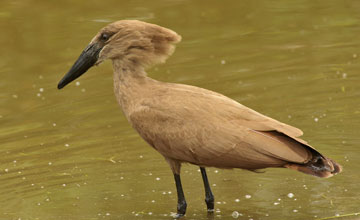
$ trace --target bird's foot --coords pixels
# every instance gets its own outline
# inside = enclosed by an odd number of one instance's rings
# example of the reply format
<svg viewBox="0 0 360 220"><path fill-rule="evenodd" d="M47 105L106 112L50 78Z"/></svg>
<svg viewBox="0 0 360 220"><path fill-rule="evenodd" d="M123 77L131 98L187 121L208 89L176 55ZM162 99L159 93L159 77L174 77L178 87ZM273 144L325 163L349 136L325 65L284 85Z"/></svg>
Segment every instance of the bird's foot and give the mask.
<svg viewBox="0 0 360 220"><path fill-rule="evenodd" d="M214 212L214 197L211 193L210 195L207 195L205 199L205 202L207 206L207 210L209 213Z"/></svg>
<svg viewBox="0 0 360 220"><path fill-rule="evenodd" d="M184 214L179 213L175 213L171 216L175 219L178 219L183 217L186 215Z"/></svg>
<svg viewBox="0 0 360 220"><path fill-rule="evenodd" d="M210 209L208 207L207 211L209 215L210 214L214 213L214 208Z"/></svg>

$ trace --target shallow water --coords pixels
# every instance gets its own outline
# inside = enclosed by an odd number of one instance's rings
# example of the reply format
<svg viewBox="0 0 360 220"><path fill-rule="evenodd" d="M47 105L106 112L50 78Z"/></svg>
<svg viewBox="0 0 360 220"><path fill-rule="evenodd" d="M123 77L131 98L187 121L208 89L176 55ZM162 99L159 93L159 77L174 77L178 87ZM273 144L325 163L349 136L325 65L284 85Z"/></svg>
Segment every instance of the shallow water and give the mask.
<svg viewBox="0 0 360 220"><path fill-rule="evenodd" d="M2 0L0 4L0 18L2 54L0 61L0 219L169 219L170 213L176 211L176 194L172 173L161 155L148 146L131 128L115 102L112 85L112 71L110 62L92 69L78 80L60 91L55 88L58 82L96 32L109 22L124 19L139 19L171 28L183 36L183 41L178 45L176 53L164 64L148 71L150 76L159 80L195 85L222 93L262 113L300 128L305 132L304 138L320 151L342 164L345 170L342 174L330 179L320 179L283 169L268 169L263 175L240 170L208 169L208 174L216 200L216 213L211 217L206 214L201 176L197 167L190 165L182 167L182 181L188 203L187 219L230 219L234 217L241 219L317 219L360 212L359 172L360 110L359 74L360 60L360 1L355 1L284 1L188 1L184 0L170 1L93 1L22 1ZM360 217L350 216L342 219L356 219Z"/></svg>

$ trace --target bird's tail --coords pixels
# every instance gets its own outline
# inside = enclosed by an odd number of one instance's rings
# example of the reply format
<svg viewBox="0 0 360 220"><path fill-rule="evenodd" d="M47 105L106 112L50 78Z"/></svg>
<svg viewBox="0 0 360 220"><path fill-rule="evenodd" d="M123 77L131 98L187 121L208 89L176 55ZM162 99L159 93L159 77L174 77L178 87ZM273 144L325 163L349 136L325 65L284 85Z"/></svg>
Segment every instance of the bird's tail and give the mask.
<svg viewBox="0 0 360 220"><path fill-rule="evenodd" d="M341 172L343 167L331 159L329 158L324 157L321 155L315 155L312 160L305 164L301 164L291 163L285 165L285 167L291 169L315 176L323 178L327 178L331 177L336 174Z"/></svg>

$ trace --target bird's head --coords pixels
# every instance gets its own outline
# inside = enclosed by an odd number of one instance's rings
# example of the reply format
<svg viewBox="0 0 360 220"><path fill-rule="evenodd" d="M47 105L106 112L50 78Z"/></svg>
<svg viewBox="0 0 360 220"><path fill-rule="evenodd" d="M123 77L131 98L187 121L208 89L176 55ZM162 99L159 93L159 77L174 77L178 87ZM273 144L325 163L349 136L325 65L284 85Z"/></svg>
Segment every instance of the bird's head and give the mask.
<svg viewBox="0 0 360 220"><path fill-rule="evenodd" d="M61 80L58 85L59 90L80 76L93 66L99 64L107 59L115 60L137 66L141 66L145 68L154 64L164 62L168 56L172 54L174 50L174 44L180 42L181 36L169 29L161 27L157 25L135 20L122 20L110 24L100 30L84 50L66 75Z"/></svg>

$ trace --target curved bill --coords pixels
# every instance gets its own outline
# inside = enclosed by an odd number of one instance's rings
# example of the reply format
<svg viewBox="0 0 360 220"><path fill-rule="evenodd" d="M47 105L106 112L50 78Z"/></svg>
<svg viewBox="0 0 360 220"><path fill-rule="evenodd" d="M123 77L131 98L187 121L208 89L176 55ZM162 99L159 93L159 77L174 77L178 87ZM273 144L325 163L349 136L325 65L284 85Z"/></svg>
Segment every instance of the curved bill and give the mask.
<svg viewBox="0 0 360 220"><path fill-rule="evenodd" d="M84 50L68 72L60 81L58 84L58 89L62 88L74 80L79 77L95 64L98 59L99 54L102 48L97 46L96 44L89 44Z"/></svg>

